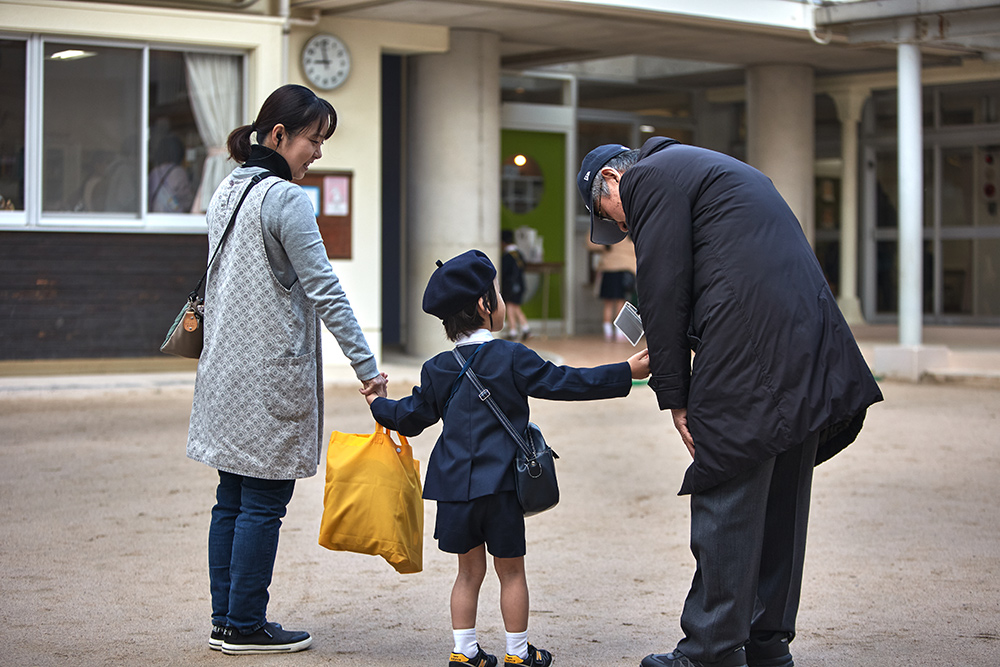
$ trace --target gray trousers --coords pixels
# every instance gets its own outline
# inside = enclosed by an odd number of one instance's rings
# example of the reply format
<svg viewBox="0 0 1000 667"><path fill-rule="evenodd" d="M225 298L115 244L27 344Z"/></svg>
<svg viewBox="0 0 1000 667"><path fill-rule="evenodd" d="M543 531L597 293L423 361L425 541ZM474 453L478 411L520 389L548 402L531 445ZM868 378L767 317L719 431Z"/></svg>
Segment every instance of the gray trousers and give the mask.
<svg viewBox="0 0 1000 667"><path fill-rule="evenodd" d="M803 443L722 484L691 496L691 549L698 566L680 618L684 637L676 647L689 657L706 662L715 662L744 646L753 635L775 632L794 634L801 587L813 470L819 438L816 434Z"/></svg>

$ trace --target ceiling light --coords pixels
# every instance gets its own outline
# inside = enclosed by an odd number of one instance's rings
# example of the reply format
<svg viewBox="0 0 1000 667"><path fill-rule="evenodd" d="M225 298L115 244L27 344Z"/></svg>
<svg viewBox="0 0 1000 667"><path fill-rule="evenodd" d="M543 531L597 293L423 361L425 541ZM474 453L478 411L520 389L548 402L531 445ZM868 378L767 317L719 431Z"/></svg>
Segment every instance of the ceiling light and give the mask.
<svg viewBox="0 0 1000 667"><path fill-rule="evenodd" d="M57 52L49 56L48 60L75 60L93 56L97 53L75 49L68 49Z"/></svg>

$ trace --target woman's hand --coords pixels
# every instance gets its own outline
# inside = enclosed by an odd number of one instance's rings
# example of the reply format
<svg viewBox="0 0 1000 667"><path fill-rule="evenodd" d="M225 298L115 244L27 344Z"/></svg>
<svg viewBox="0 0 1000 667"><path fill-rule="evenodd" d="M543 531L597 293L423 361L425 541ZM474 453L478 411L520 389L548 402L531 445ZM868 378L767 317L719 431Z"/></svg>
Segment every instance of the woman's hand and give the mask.
<svg viewBox="0 0 1000 667"><path fill-rule="evenodd" d="M628 361L633 379L642 379L648 377L650 373L650 368L648 348L647 348L629 358Z"/></svg>
<svg viewBox="0 0 1000 667"><path fill-rule="evenodd" d="M380 374L367 380L362 381L362 388L359 390L362 395L364 395L370 404L378 397L387 397L387 393L388 377L386 373L382 372Z"/></svg>

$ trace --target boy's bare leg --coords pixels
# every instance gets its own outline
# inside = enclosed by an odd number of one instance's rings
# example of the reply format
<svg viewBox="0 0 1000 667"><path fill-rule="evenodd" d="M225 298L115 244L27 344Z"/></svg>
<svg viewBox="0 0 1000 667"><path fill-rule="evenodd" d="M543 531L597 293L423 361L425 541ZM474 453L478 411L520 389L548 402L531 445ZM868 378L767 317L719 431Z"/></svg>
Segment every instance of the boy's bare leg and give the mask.
<svg viewBox="0 0 1000 667"><path fill-rule="evenodd" d="M494 558L494 564L500 583L500 606L505 628L508 633L519 633L527 631L529 611L529 597L524 564L524 556L514 558Z"/></svg>
<svg viewBox="0 0 1000 667"><path fill-rule="evenodd" d="M451 611L453 630L475 628L480 590L486 574L486 556L485 545L481 545L465 553L458 555L458 572L451 596Z"/></svg>

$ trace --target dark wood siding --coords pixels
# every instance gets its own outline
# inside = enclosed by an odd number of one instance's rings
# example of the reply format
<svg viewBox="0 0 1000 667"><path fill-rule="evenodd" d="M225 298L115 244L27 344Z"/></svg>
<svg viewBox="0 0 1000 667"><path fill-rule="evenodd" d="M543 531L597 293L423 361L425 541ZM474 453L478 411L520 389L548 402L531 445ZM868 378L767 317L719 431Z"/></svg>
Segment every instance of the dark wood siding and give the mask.
<svg viewBox="0 0 1000 667"><path fill-rule="evenodd" d="M110 357L135 357L157 355L165 333L204 271L207 257L207 237L202 235L0 232L0 359L52 359Z"/></svg>

